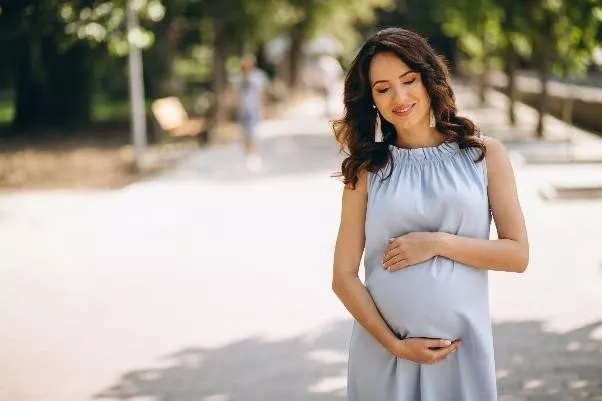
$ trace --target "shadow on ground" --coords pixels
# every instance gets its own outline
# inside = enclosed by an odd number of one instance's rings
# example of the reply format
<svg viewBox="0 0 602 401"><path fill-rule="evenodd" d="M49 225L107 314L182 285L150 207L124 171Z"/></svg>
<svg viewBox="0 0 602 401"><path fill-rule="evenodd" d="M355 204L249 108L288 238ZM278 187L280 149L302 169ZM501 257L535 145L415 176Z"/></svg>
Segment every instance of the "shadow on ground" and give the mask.
<svg viewBox="0 0 602 401"><path fill-rule="evenodd" d="M566 333L547 332L540 322L503 323L494 326L496 353L496 362L500 395L506 395L503 401L548 401L583 400L602 400L602 320Z"/></svg>
<svg viewBox="0 0 602 401"><path fill-rule="evenodd" d="M201 151L181 164L178 168L157 178L159 180L175 181L186 180L205 180L223 182L254 179L262 179L301 174L324 172L326 176L338 170L342 159L335 141L331 135L317 134L294 134L277 135L266 138L261 141L261 154L264 166L261 172L249 172L245 167L243 155L239 143L233 143Z"/></svg>
<svg viewBox="0 0 602 401"><path fill-rule="evenodd" d="M252 338L215 349L190 347L164 357L160 362L167 362L165 367L133 371L125 374L116 384L96 395L100 399L146 399L160 401L204 401L218 395L225 395L223 399L259 401L336 401L345 399L346 354L352 325L350 321L336 322L314 334L273 342ZM494 331L500 401L537 401L602 400L602 342L599 338L602 322L589 325L570 332L561 334L546 331L541 322L509 322L495 325Z"/></svg>
<svg viewBox="0 0 602 401"><path fill-rule="evenodd" d="M171 364L164 368L133 371L125 374L117 384L97 395L98 398L123 399L147 396L149 400L166 401L203 401L209 397L222 394L230 396L233 400L282 401L329 401L344 400L347 346L351 328L351 321L337 323L323 329L320 333L273 342L252 338L215 349L189 348L178 351L163 358Z"/></svg>

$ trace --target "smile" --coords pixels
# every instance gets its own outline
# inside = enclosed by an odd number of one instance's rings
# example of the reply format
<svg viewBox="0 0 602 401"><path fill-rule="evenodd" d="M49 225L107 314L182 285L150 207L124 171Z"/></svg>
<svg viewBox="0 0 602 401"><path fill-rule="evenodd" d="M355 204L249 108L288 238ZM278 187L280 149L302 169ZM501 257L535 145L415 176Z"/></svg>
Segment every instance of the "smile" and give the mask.
<svg viewBox="0 0 602 401"><path fill-rule="evenodd" d="M404 108L397 108L393 110L393 112L394 114L399 116L404 117L408 115L412 112L415 107L416 103L414 103Z"/></svg>

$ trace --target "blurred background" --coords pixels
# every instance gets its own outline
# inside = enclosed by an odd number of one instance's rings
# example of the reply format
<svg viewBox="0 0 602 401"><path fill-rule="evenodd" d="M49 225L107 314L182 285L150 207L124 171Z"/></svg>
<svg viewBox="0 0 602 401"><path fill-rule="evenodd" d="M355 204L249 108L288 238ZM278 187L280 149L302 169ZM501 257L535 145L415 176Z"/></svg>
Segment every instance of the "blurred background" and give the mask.
<svg viewBox="0 0 602 401"><path fill-rule="evenodd" d="M352 320L330 290L331 259L339 215L341 184L330 177L342 161L328 123L342 113L342 75L364 39L383 27L398 26L420 31L449 64L460 114L472 118L485 134L504 141L512 159L532 245L530 269L524 274L490 273L491 299L501 400L602 400L602 22L602 2L593 0L0 0L0 399L9 401L156 400L160 401L289 400L345 400L346 355ZM263 169L252 172L245 166L230 88L246 53L254 53L258 67L268 75L264 118L257 129Z"/></svg>

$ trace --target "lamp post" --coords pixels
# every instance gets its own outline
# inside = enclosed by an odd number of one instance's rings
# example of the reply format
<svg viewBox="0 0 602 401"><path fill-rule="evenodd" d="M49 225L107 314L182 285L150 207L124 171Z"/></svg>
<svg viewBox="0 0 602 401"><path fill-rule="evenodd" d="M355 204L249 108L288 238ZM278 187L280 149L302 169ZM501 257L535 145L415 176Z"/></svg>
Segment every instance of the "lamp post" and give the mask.
<svg viewBox="0 0 602 401"><path fill-rule="evenodd" d="M132 141L134 152L134 164L137 169L142 168L142 159L147 146L146 125L146 113L145 108L142 58L137 36L139 32L139 23L137 14L132 4L135 0L126 0L127 26L127 35L129 46L128 66L129 68L129 89L130 93Z"/></svg>

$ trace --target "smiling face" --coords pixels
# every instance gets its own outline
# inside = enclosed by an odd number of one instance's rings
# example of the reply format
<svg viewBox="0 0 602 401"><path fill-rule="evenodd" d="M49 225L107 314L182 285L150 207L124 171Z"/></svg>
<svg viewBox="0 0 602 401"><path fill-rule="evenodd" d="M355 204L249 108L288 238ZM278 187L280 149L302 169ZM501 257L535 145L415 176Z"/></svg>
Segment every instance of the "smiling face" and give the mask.
<svg viewBox="0 0 602 401"><path fill-rule="evenodd" d="M420 73L413 70L392 52L383 52L375 54L370 64L369 74L372 96L375 105L382 117L393 125L398 133L419 127L428 127L429 121L430 101L425 87L422 82Z"/></svg>

